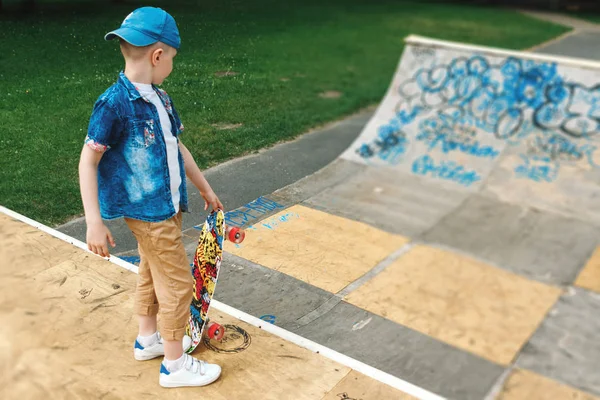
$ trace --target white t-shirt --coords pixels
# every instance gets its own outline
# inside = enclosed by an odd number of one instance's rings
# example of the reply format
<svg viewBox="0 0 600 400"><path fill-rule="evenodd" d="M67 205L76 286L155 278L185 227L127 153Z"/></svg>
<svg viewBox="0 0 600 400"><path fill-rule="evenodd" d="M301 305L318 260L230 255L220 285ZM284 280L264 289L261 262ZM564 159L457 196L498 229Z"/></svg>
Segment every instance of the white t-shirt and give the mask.
<svg viewBox="0 0 600 400"><path fill-rule="evenodd" d="M150 84L138 83L132 82L139 92L142 97L154 104L157 109L159 116L167 151L167 157L170 180L170 187L172 195L172 199L175 212L179 212L180 197L179 188L181 184L181 179L179 166L177 138L171 133L171 122L167 112L159 97Z"/></svg>

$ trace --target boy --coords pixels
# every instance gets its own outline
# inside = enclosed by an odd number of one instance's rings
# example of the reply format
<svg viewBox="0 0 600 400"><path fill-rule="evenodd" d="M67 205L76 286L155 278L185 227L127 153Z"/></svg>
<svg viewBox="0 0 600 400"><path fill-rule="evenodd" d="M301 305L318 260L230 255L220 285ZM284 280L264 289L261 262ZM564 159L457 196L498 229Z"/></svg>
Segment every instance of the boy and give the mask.
<svg viewBox="0 0 600 400"><path fill-rule="evenodd" d="M191 339L184 335L192 296L193 280L182 241L181 212L187 210L186 175L199 190L205 200L205 208L222 209L222 205L199 169L189 151L178 139L183 127L170 97L158 87L172 71L174 57L180 46L179 32L173 17L160 8L142 7L134 11L125 18L120 28L107 34L105 40L119 38L126 69L120 73L118 80L99 97L94 106L79 165L81 193L86 217L88 249L104 258L109 256L107 241L114 247L115 243L103 220L123 217L137 240L140 257L139 275L135 295L135 311L139 319L139 332L134 345L134 357L138 360L147 360L164 355L158 381L162 387L201 386L214 382L220 376L221 367L197 360L184 352L191 345ZM160 334L157 329L157 313L161 316Z"/></svg>

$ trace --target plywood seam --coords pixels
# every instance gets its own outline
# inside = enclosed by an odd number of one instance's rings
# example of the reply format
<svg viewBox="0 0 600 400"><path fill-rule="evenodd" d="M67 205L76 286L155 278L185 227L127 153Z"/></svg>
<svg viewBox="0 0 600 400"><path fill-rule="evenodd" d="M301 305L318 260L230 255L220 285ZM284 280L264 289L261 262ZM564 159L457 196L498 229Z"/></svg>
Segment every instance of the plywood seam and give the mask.
<svg viewBox="0 0 600 400"><path fill-rule="evenodd" d="M505 387L506 382L515 368L513 364L512 364L507 367L494 383L487 394L483 400L495 400Z"/></svg>
<svg viewBox="0 0 600 400"><path fill-rule="evenodd" d="M321 397L321 400L325 399L330 393L332 393L335 388L345 379L350 376L353 370L351 369L350 369L345 376L344 376L328 391Z"/></svg>
<svg viewBox="0 0 600 400"><path fill-rule="evenodd" d="M415 237L415 241L423 241L423 238L446 219L450 217L454 213L468 201L473 195L468 195L463 198L455 207L451 209L445 214L441 216L433 223L432 223L430 227L424 230Z"/></svg>
<svg viewBox="0 0 600 400"><path fill-rule="evenodd" d="M343 298L363 286L383 272L397 260L417 245L418 245L418 241L409 241L375 265L374 267L336 293L336 296L340 296Z"/></svg>
<svg viewBox="0 0 600 400"><path fill-rule="evenodd" d="M401 235L389 233L365 223L348 219L312 208L297 204L275 215L271 220L276 221L284 214L293 214L299 218L280 226L279 232L259 227L254 239L240 250L228 249L233 254L259 263L271 269L293 276L332 293L338 292L366 273L393 251L407 243L409 239ZM352 251L361 243L366 248L352 256ZM320 232L318 237L314 237L315 231ZM320 224L319 219L325 220Z"/></svg>
<svg viewBox="0 0 600 400"><path fill-rule="evenodd" d="M525 324L513 319L510 323L521 332L510 339L507 346L501 345L499 350L493 350L488 345L499 344L505 340L493 333L493 340L482 340L477 346L438 332L441 327L445 326L443 314L417 306L403 307L406 299L389 306L389 313L385 311L388 307L387 303L381 303L378 294L371 298L368 293L382 293L388 285L390 275L386 275L348 298L351 304L415 330L436 340L489 361L502 367L510 365L546 319L551 310L555 307L563 292L558 288L521 277L513 273L501 269L491 268L487 265L449 252L440 251L428 246L422 246L395 263L396 268L388 270L393 275L394 271L401 275L403 259L412 266L405 271L427 270L425 263L431 262L437 265L452 263L457 269L461 266L457 260L461 260L465 263L464 267L485 278L486 285L498 281L500 286L493 292L500 296L506 295L514 285L531 293L539 293L543 299L535 303L535 308L525 307L522 315L528 318ZM490 311L488 319L479 319L483 322L491 318L497 328L505 324L499 311ZM480 335L484 330L479 332L476 327L458 323L455 328L468 329L465 333ZM415 282L421 282L424 277L423 273L417 272L406 275ZM485 302L492 299L480 290L474 293ZM409 286L410 293L429 296L418 291L421 286ZM508 307L519 307L524 303L514 300L509 302ZM472 312L488 312L486 308L482 309L466 307ZM425 322L433 317L438 321L432 325ZM433 258L422 258L429 253ZM462 288L464 283L457 286ZM461 311L460 315L466 315Z"/></svg>
<svg viewBox="0 0 600 400"><path fill-rule="evenodd" d="M547 318L550 313L555 307L564 293L562 290L557 298L541 317L539 322L523 342L516 352L513 358L508 365L504 366L511 372L518 368L517 364L524 348L528 344ZM508 374L504 379L505 381L508 377ZM486 400L488 400L486 396Z"/></svg>
<svg viewBox="0 0 600 400"><path fill-rule="evenodd" d="M298 319L294 322L299 326L305 326L313 322L328 313L343 300L339 295L335 294L332 296L316 308Z"/></svg>
<svg viewBox="0 0 600 400"><path fill-rule="evenodd" d="M295 323L301 326L307 325L322 317L344 300L344 297L355 291L373 279L388 268L395 261L415 246L412 242L408 242L378 263L373 268L362 275L362 276L351 282L317 307L296 320Z"/></svg>

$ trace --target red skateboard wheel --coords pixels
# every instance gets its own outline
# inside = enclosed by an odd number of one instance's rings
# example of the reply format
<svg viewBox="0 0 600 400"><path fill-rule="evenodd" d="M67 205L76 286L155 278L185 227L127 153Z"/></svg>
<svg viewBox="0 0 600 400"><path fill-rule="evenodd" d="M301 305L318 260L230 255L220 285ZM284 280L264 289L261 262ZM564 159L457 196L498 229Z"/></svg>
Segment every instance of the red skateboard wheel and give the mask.
<svg viewBox="0 0 600 400"><path fill-rule="evenodd" d="M210 323L208 327L208 332L207 332L210 339L215 339L213 340L221 341L224 335L224 328L220 325L216 323Z"/></svg>
<svg viewBox="0 0 600 400"><path fill-rule="evenodd" d="M233 227L229 229L228 234L228 240L234 243L240 243L244 240L245 236L245 231L241 229L238 227Z"/></svg>

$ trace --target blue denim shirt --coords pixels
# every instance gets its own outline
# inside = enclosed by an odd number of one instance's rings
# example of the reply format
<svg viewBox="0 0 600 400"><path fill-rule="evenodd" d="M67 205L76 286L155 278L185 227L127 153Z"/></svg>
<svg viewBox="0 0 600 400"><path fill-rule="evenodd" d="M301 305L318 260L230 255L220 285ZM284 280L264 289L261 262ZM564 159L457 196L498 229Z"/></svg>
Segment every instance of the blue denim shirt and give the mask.
<svg viewBox="0 0 600 400"><path fill-rule="evenodd" d="M116 83L109 87L97 100L93 109L85 142L88 146L97 151L104 152L98 167L98 186L100 210L103 219L112 219L123 217L153 222L165 220L175 215L175 209L172 203L166 146L163 135L181 135L183 127L172 101L166 92L154 86L171 120L172 132L163 132L158 111L154 105L142 97L122 71ZM185 169L182 155L179 150L179 159L181 180L180 191L180 211L187 211L187 198Z"/></svg>

